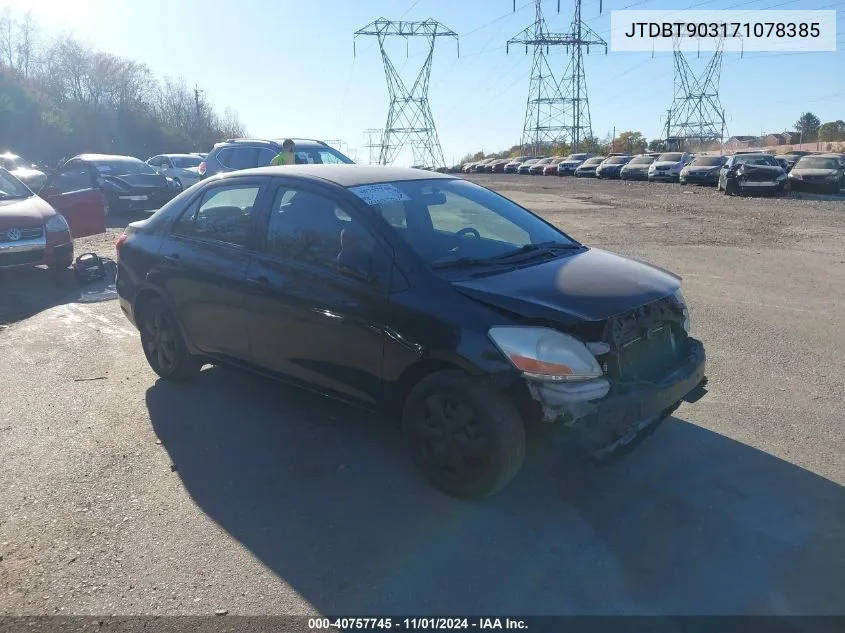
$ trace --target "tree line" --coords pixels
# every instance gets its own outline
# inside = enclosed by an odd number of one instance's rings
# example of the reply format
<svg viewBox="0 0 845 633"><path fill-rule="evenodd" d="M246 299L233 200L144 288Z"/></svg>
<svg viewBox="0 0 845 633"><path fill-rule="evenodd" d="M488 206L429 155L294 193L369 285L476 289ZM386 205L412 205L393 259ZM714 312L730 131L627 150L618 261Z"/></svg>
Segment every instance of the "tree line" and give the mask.
<svg viewBox="0 0 845 633"><path fill-rule="evenodd" d="M219 114L203 94L190 89L183 78L157 79L145 64L91 48L68 36L50 39L41 37L38 26L30 14L18 15L6 9L0 17L0 151L12 151L31 161L49 165L82 152L122 154L146 158L157 153L207 151L214 143L226 138L246 135L245 129L236 112L227 107Z"/></svg>

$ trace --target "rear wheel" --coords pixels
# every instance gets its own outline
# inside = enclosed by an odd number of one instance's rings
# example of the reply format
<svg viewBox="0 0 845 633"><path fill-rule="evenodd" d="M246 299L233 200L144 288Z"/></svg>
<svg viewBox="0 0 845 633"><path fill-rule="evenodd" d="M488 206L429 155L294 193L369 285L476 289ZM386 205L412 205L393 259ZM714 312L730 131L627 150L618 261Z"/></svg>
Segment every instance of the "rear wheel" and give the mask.
<svg viewBox="0 0 845 633"><path fill-rule="evenodd" d="M403 407L403 430L409 450L417 466L431 485L447 494L461 498L480 498L498 491L513 479L523 464L525 453L525 432L523 422L513 402L507 394L480 384L459 370L444 370L423 378L410 393Z"/></svg>
<svg viewBox="0 0 845 633"><path fill-rule="evenodd" d="M143 307L139 321L141 340L145 356L150 366L161 378L177 382L190 380L198 374L202 366L202 361L189 353L174 316L163 300L157 298L152 300Z"/></svg>

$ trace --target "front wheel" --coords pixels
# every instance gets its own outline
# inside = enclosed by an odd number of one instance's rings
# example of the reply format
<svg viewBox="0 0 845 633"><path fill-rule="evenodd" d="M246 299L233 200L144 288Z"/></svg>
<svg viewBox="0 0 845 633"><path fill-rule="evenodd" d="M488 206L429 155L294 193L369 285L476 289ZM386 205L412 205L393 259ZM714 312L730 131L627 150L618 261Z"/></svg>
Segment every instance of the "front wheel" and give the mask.
<svg viewBox="0 0 845 633"><path fill-rule="evenodd" d="M523 464L525 453L525 431L522 419L511 399L504 393L480 384L459 370L444 370L425 377L412 390L403 407L402 425L407 444L415 463L429 483L446 494L460 498L482 498L500 490L513 479Z"/></svg>
<svg viewBox="0 0 845 633"><path fill-rule="evenodd" d="M187 348L175 318L165 302L161 299L153 299L143 307L139 320L139 327L144 354L151 368L163 379L179 382L190 380L198 374L202 366L201 360L191 355Z"/></svg>

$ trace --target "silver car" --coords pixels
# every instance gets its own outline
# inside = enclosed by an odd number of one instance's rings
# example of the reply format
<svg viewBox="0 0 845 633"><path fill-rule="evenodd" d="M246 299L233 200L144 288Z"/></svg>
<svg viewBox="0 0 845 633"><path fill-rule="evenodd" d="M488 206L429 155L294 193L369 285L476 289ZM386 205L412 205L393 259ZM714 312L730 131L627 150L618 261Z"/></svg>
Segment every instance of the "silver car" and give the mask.
<svg viewBox="0 0 845 633"><path fill-rule="evenodd" d="M654 162L649 166L648 177L648 181L669 181L678 182L680 178L680 174L684 167L691 162L692 157L689 153L683 152L669 152L660 154Z"/></svg>
<svg viewBox="0 0 845 633"><path fill-rule="evenodd" d="M4 153L0 155L0 168L4 168L33 191L37 193L46 182L47 178L45 173L37 169L35 165L30 164L19 156L11 153Z"/></svg>
<svg viewBox="0 0 845 633"><path fill-rule="evenodd" d="M160 154L149 159L145 162L161 174L172 179L176 184L179 189L186 189L200 181L200 177L198 169L203 158L194 154Z"/></svg>

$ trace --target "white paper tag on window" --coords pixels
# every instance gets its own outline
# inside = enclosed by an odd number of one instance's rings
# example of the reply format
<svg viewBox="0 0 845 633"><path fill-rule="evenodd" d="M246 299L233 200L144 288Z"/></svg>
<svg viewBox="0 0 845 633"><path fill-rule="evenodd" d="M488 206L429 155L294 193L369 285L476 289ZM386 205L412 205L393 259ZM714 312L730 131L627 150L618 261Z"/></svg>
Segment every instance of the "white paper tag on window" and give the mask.
<svg viewBox="0 0 845 633"><path fill-rule="evenodd" d="M364 185L348 188L351 192L360 198L369 205L373 206L387 203L409 201L410 197L393 185L389 184L373 184L369 185Z"/></svg>

